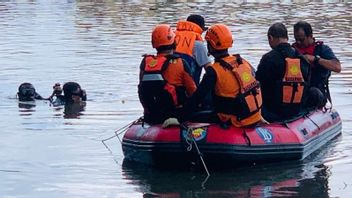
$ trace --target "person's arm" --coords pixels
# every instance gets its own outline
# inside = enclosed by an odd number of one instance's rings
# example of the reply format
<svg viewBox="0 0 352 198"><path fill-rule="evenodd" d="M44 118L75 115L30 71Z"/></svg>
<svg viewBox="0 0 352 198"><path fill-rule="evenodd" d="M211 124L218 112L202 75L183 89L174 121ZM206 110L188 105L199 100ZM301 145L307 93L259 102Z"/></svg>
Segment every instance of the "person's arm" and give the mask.
<svg viewBox="0 0 352 198"><path fill-rule="evenodd" d="M195 44L193 52L193 55L195 59L199 66L205 68L210 65L211 65L211 60L208 55L208 52L203 42L196 41Z"/></svg>
<svg viewBox="0 0 352 198"><path fill-rule="evenodd" d="M265 58L265 54L260 61L259 65L257 67L257 71L255 73L255 78L260 82L262 82L266 80L270 75L268 77L268 68L269 70L268 65L269 64L266 57Z"/></svg>
<svg viewBox="0 0 352 198"><path fill-rule="evenodd" d="M197 88L195 83L192 77L188 71L187 71L185 67L184 70L182 80L183 82L182 83L184 86L186 90L188 96L190 97L195 92Z"/></svg>
<svg viewBox="0 0 352 198"><path fill-rule="evenodd" d="M322 50L321 48L320 58L316 58L316 56L308 55L304 55L305 57L309 62L309 63L313 65L313 64L317 65L318 64L331 71L333 71L339 73L341 72L341 64L339 60L336 57L331 48L326 45L321 46Z"/></svg>
<svg viewBox="0 0 352 198"><path fill-rule="evenodd" d="M45 98L44 98L36 92L35 93L35 99L40 100L49 100Z"/></svg>
<svg viewBox="0 0 352 198"><path fill-rule="evenodd" d="M179 117L180 122L183 122L189 119L190 116L193 115L194 111L201 102L204 97L212 90L214 89L216 82L216 74L213 68L211 67L206 67L206 72L196 91L188 100L186 103L182 113L183 115Z"/></svg>
<svg viewBox="0 0 352 198"><path fill-rule="evenodd" d="M341 65L339 61L340 60L334 59L330 60L319 57L321 58L318 60L317 61L318 64L331 71L333 71L339 73L341 72Z"/></svg>
<svg viewBox="0 0 352 198"><path fill-rule="evenodd" d="M140 67L139 77L139 81L141 81L143 76L145 63L145 60L144 57L140 64L140 65L139 69Z"/></svg>
<svg viewBox="0 0 352 198"><path fill-rule="evenodd" d="M189 100L190 106L194 106L192 108L196 107L209 92L214 89L216 82L216 78L217 78L215 70L211 67L207 67L206 70L206 72L199 86L196 91Z"/></svg>
<svg viewBox="0 0 352 198"><path fill-rule="evenodd" d="M319 60L316 60L318 64L319 64L325 68L331 71L333 71L339 73L341 72L341 64L339 60L338 60L330 47L326 45L323 45L322 48L321 56Z"/></svg>

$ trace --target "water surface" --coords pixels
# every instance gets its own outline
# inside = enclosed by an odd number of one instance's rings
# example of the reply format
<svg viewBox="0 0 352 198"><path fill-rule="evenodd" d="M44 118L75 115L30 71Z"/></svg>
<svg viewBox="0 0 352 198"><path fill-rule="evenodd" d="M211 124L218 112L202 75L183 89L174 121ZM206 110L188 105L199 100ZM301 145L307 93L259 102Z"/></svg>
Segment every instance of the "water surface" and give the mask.
<svg viewBox="0 0 352 198"><path fill-rule="evenodd" d="M352 159L352 119L351 115L352 73L352 1L150 1L116 1L102 0L96 1L50 0L0 1L0 126L1 130L0 147L0 197L151 197L155 196L174 197L270 197L274 196L309 197L351 197L352 181L350 174ZM268 27L275 22L284 22L289 30L292 43L292 25L299 20L306 20L312 24L316 38L323 41L331 47L342 63L344 72L331 76L331 89L334 105L343 118L343 135L304 161L275 164L212 172L212 176L206 180L202 171L167 171L151 169L141 166L129 166L124 163L120 142L116 138L107 142L111 152L102 145L101 140L112 136L115 130L138 118L143 112L137 96L138 69L142 54L154 52L150 44L150 33L153 26L159 23L168 23L174 26L178 20L186 18L190 12L205 15L208 25L221 22L230 26L235 40L231 53L240 53L256 67L262 55L270 49L267 43L266 34ZM64 107L51 107L48 102L38 101L33 106L19 105L15 97L18 85L24 81L32 82L41 95L50 96L52 85L57 82L78 81L88 92L88 101L84 110L72 116L64 116Z"/></svg>

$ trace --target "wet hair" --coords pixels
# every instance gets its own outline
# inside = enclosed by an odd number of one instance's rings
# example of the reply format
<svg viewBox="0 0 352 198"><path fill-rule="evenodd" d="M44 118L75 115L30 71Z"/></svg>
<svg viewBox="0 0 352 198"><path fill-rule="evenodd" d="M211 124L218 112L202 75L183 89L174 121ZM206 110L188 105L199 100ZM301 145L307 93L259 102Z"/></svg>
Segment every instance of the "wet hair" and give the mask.
<svg viewBox="0 0 352 198"><path fill-rule="evenodd" d="M310 37L308 36L312 36L313 32L311 25L307 22L303 21L300 21L295 24L294 25L294 32L298 32L300 30L298 29L303 29L304 33L305 31L305 36Z"/></svg>
<svg viewBox="0 0 352 198"><path fill-rule="evenodd" d="M36 99L41 99L41 97L40 95L36 93L36 91L34 87L31 83L26 82L21 84L20 85L18 88L17 97L18 95L19 101L34 101Z"/></svg>
<svg viewBox="0 0 352 198"><path fill-rule="evenodd" d="M78 83L74 82L68 82L63 85L64 98L67 103L71 103L73 102L72 97L73 95L77 95L81 97L82 101L86 101L86 96L82 90L80 85ZM78 93L77 91L78 89Z"/></svg>
<svg viewBox="0 0 352 198"><path fill-rule="evenodd" d="M271 25L269 29L267 34L275 38L284 38L288 39L288 33L286 28L284 24L282 23L273 23L275 24Z"/></svg>
<svg viewBox="0 0 352 198"><path fill-rule="evenodd" d="M174 42L173 44L169 45L164 45L157 48L156 49L158 53L164 52L162 51L172 50L176 49L176 43Z"/></svg>

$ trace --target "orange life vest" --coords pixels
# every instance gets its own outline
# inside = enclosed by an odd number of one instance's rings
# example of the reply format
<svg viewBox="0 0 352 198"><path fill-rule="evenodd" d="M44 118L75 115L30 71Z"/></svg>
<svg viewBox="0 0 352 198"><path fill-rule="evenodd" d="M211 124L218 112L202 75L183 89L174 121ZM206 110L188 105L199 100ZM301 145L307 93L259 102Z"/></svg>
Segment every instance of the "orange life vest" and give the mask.
<svg viewBox="0 0 352 198"><path fill-rule="evenodd" d="M176 45L176 52L189 55L190 56L194 56L192 55L194 44L196 40L203 41L201 35L203 31L197 24L187 21L179 21L177 24L176 31L176 35L175 39Z"/></svg>
<svg viewBox="0 0 352 198"><path fill-rule="evenodd" d="M305 83L301 69L301 60L298 58L285 58L285 62L286 66L285 74L282 80L282 93L283 91L282 100L283 104L296 104L301 103L305 85Z"/></svg>
<svg viewBox="0 0 352 198"><path fill-rule="evenodd" d="M235 126L248 125L257 122L261 119L260 112L262 104L262 99L260 87L258 82L255 78L251 65L246 61L239 56L241 55L232 55L224 58L215 60L215 62L212 66L216 72L217 78L215 88L215 110L221 114L234 115L236 119L231 121Z"/></svg>
<svg viewBox="0 0 352 198"><path fill-rule="evenodd" d="M139 84L149 84L149 86L144 86L149 88L144 89L150 89L148 94L152 94L153 95L152 92L156 91L157 94L159 94L157 92L165 92L169 95L172 100L173 103L176 107L178 104L178 99L176 90L176 86L173 85L167 82L167 81L163 76L163 72L168 66L170 62L175 61L171 56L160 56L148 55L144 55L145 57L145 65L143 69L143 75L141 79L141 83ZM152 97L156 97L157 96L152 96ZM159 88L160 90L157 89Z"/></svg>

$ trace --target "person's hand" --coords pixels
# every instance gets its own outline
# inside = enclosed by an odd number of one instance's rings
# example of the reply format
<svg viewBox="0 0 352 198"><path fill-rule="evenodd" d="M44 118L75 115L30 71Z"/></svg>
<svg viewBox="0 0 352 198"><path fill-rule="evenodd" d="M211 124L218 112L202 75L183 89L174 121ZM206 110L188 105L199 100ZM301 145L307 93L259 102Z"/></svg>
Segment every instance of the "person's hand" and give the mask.
<svg viewBox="0 0 352 198"><path fill-rule="evenodd" d="M87 99L86 91L83 89L81 91L81 97L82 101L86 101Z"/></svg>
<svg viewBox="0 0 352 198"><path fill-rule="evenodd" d="M303 55L311 65L312 64L314 63L315 56L307 54Z"/></svg>
<svg viewBox="0 0 352 198"><path fill-rule="evenodd" d="M169 118L165 120L162 125L162 128L166 128L172 125L180 125L179 121L175 118Z"/></svg>
<svg viewBox="0 0 352 198"><path fill-rule="evenodd" d="M261 119L261 123L266 124L271 124L269 122L262 117Z"/></svg>

